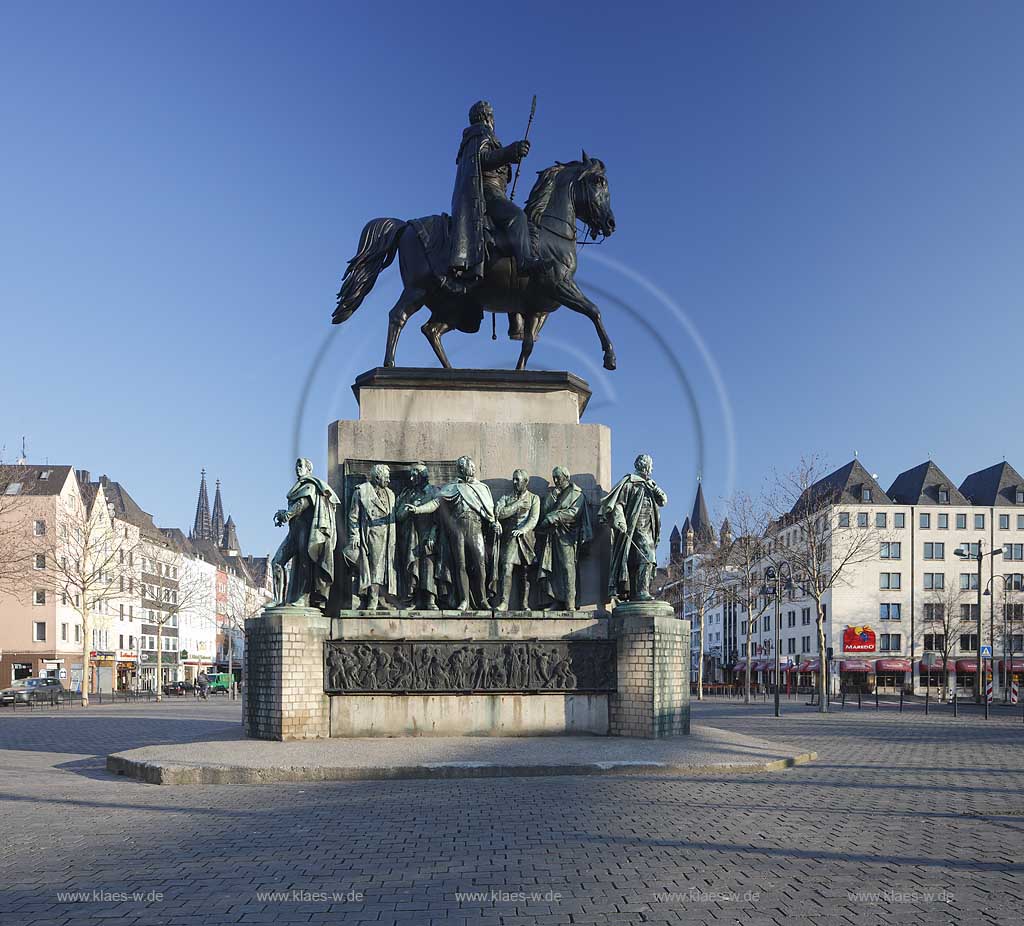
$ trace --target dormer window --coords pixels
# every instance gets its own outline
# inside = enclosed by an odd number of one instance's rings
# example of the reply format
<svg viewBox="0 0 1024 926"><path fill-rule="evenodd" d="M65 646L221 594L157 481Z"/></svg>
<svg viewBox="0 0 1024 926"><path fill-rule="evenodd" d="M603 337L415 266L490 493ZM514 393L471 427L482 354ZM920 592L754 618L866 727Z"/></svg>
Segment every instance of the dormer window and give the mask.
<svg viewBox="0 0 1024 926"><path fill-rule="evenodd" d="M871 503L871 491L870 487L862 487L861 494L861 498L862 502L867 503Z"/></svg>
<svg viewBox="0 0 1024 926"><path fill-rule="evenodd" d="M1017 486L1015 494L1015 503L1019 505L1024 505L1024 486Z"/></svg>
<svg viewBox="0 0 1024 926"><path fill-rule="evenodd" d="M950 504L950 495L948 487L942 486L938 486L938 502L941 504Z"/></svg>

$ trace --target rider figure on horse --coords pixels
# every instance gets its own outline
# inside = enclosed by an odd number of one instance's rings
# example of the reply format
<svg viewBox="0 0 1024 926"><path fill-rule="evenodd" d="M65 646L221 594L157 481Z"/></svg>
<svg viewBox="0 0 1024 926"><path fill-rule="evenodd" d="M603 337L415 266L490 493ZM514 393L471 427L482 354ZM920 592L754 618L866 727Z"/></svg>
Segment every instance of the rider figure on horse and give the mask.
<svg viewBox="0 0 1024 926"><path fill-rule="evenodd" d="M525 213L506 196L506 188L512 177L511 165L520 161L530 152L530 142L524 139L503 147L494 134L494 111L489 102L479 100L469 111L470 124L464 131L456 161L457 171L452 203L451 249L449 263L450 277L464 285L471 285L483 277L486 252L485 218L489 218L518 264L519 272L528 275L544 269L544 262L538 257Z"/></svg>

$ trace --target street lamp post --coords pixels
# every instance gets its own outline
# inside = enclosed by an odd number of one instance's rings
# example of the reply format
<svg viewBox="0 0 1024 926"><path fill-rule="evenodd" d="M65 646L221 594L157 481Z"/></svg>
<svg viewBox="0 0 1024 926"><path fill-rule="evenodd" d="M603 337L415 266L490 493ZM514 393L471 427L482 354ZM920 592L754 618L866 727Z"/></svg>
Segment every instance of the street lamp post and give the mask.
<svg viewBox="0 0 1024 926"><path fill-rule="evenodd" d="M982 680L982 669L983 665L982 652L982 599L984 587L982 581L982 563L985 556L993 557L997 555L1002 555L1002 548L996 548L985 554L983 547L983 539L979 538L976 554L971 551L970 543L962 546L955 551L955 555L964 560L978 562L978 569L976 631L977 638L976 665L976 682L975 687L976 703L981 703L984 692ZM986 701L985 699L987 717L987 698Z"/></svg>
<svg viewBox="0 0 1024 926"><path fill-rule="evenodd" d="M781 645L780 633L782 581L785 573L787 589L792 587L792 570L789 561L783 561L774 566L768 567L765 574L765 584L762 589L762 594L767 597L772 591L768 584L770 580L774 582L775 611L774 640L774 717L781 717L780 698Z"/></svg>
<svg viewBox="0 0 1024 926"><path fill-rule="evenodd" d="M985 586L984 595L991 598L990 607L990 641L992 646L993 660L993 668L995 651L994 634L994 611L995 597L992 593L992 584L998 577L1003 583L1003 606L1004 610L1003 623L1003 679L1001 683L1005 702L1007 698L1007 686L1006 681L1008 677L1007 670L1007 616L1009 592L1012 586L1012 575L998 576L992 575Z"/></svg>

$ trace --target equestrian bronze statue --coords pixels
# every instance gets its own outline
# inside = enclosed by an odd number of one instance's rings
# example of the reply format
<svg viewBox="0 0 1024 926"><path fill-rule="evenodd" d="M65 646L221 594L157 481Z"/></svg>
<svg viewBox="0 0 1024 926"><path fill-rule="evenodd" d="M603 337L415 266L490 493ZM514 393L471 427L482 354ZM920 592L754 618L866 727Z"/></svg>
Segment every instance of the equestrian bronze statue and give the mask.
<svg viewBox="0 0 1024 926"><path fill-rule="evenodd" d="M604 162L583 153L580 160L556 164L541 171L522 210L505 195L512 167L528 155L530 144L524 139L503 147L495 135L493 109L483 100L472 107L456 160L456 181L451 215L436 215L405 221L391 217L371 220L362 231L356 256L348 263L332 318L336 325L348 320L368 295L381 272L398 256L404 289L390 313L384 366L394 366L398 339L409 317L426 305L432 314L421 329L444 368L451 367L440 338L449 331L479 332L485 311L508 314L509 337L523 342L516 369L523 370L548 315L563 305L591 319L600 340L605 369L616 369L615 352L596 305L581 292L574 279L577 263L577 220L587 226L592 239L613 234L615 226Z"/></svg>

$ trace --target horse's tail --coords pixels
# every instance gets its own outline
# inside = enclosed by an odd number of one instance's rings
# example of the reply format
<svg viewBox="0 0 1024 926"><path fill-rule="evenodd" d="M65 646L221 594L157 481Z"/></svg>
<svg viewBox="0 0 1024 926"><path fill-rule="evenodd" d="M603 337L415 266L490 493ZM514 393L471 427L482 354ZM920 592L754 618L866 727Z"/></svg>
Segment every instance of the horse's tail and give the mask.
<svg viewBox="0 0 1024 926"><path fill-rule="evenodd" d="M339 324L347 320L356 311L373 287L380 272L391 264L397 252L400 236L407 223L396 218L377 218L367 223L361 233L357 254L349 261L337 299L337 305L332 317L332 324Z"/></svg>

